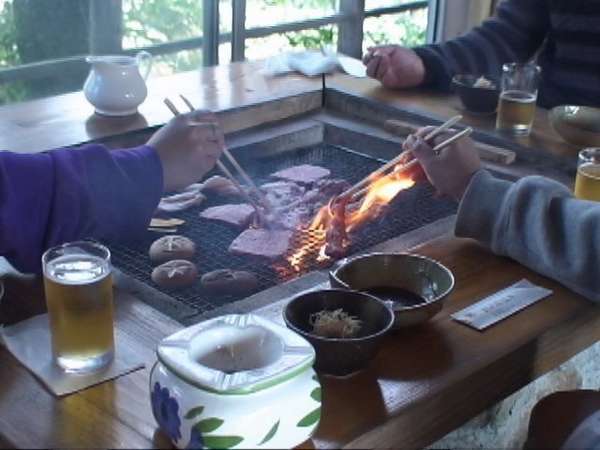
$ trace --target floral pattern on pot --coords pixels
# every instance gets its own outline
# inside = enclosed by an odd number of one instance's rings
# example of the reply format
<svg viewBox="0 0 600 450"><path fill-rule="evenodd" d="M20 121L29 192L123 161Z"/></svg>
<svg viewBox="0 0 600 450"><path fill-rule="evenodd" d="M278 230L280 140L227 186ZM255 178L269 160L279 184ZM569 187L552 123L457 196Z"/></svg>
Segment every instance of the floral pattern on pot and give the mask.
<svg viewBox="0 0 600 450"><path fill-rule="evenodd" d="M176 399L170 396L170 391L166 388L161 388L160 383L156 382L153 390L151 394L151 401L153 414L161 429L172 441L177 441L182 438L180 429L181 425L181 421L179 417L179 406Z"/></svg>
<svg viewBox="0 0 600 450"><path fill-rule="evenodd" d="M191 428L190 440L187 446L186 445L186 450L196 450L203 449L204 447L204 441L201 432L195 427Z"/></svg>

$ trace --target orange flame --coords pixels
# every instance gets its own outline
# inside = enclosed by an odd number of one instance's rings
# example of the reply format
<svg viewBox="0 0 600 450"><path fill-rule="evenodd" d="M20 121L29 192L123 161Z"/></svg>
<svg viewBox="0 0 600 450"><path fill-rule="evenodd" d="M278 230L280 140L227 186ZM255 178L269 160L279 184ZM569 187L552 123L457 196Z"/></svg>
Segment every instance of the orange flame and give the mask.
<svg viewBox="0 0 600 450"><path fill-rule="evenodd" d="M384 206L388 205L401 191L412 187L416 182L409 177L395 171L387 175L377 178L369 185L363 198L358 205L351 205L351 211L346 212L346 232L351 232L366 222L375 218L382 212ZM305 237L297 250L287 259L292 268L297 271L301 270L307 260L315 258L318 263L331 259L325 254L327 231L334 218L329 204L321 208L307 228L298 230L299 234Z"/></svg>

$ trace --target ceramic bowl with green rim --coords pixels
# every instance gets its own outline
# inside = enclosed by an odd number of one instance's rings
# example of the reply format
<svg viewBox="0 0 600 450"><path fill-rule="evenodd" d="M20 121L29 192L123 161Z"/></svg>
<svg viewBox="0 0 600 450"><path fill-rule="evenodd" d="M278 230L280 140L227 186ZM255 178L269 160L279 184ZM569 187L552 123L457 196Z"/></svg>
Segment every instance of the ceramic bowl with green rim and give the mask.
<svg viewBox="0 0 600 450"><path fill-rule="evenodd" d="M421 324L429 320L442 310L444 302L454 287L454 276L448 268L433 259L420 255L404 253L371 253L352 258L339 261L336 269L329 273L330 283L332 287L365 292L378 298L388 305L393 310L395 318L393 328L397 329Z"/></svg>
<svg viewBox="0 0 600 450"><path fill-rule="evenodd" d="M549 113L549 118L553 128L565 141L571 144L582 147L600 147L600 108L596 108L584 106L568 105L553 107Z"/></svg>
<svg viewBox="0 0 600 450"><path fill-rule="evenodd" d="M221 316L181 330L161 341L157 350L158 360L150 373L150 394L153 413L163 433L179 448L292 448L310 438L318 426L321 412L321 387L313 367L316 353L308 341L289 329L253 314Z"/></svg>

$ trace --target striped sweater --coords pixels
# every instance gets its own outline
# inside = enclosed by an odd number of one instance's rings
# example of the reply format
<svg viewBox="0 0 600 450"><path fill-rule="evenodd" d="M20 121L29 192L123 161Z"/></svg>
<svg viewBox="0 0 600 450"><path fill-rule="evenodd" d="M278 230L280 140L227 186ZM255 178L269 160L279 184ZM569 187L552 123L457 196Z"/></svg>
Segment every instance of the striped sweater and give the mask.
<svg viewBox="0 0 600 450"><path fill-rule="evenodd" d="M499 4L495 15L463 36L444 43L424 46L415 49L424 62L427 73L425 83L445 90L449 89L451 77L458 72L482 75L495 80L499 79L503 62L524 62L537 56L538 63L542 68L542 79L538 96L538 104L545 107L568 104L600 106L600 0L504 0Z"/></svg>

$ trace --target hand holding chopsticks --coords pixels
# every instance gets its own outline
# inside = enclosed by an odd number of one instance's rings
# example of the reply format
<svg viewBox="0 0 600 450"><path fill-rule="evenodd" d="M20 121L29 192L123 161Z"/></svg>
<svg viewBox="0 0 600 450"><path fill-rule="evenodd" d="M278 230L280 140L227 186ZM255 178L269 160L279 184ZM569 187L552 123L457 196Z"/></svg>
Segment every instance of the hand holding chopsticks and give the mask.
<svg viewBox="0 0 600 450"><path fill-rule="evenodd" d="M219 169L236 187L240 193L255 209L261 218L263 214L261 208L263 208L268 212L272 208L262 193L227 149L223 147L223 152L233 166L248 185L250 191L254 194L258 201L253 198L249 194L241 185L227 167L221 161L217 159L216 164ZM175 116L181 114L175 106L167 97L163 100L165 104ZM179 95L191 111L195 111L194 107L188 99L182 95ZM215 128L215 124L210 122L203 123L199 122L193 126L205 126Z"/></svg>
<svg viewBox="0 0 600 450"><path fill-rule="evenodd" d="M406 156L404 151L362 180L338 196L338 199L347 199L356 200L368 190L369 184L380 176L391 170L391 173L397 173L409 170L418 164L418 160L412 160L406 164L402 164ZM426 142L434 138L440 134L446 131L459 122L463 117L458 115L451 118L447 121L427 134L424 139ZM437 155L444 148L452 144L457 140L469 135L473 131L471 127L467 128L457 133L446 140L434 146L433 150Z"/></svg>

